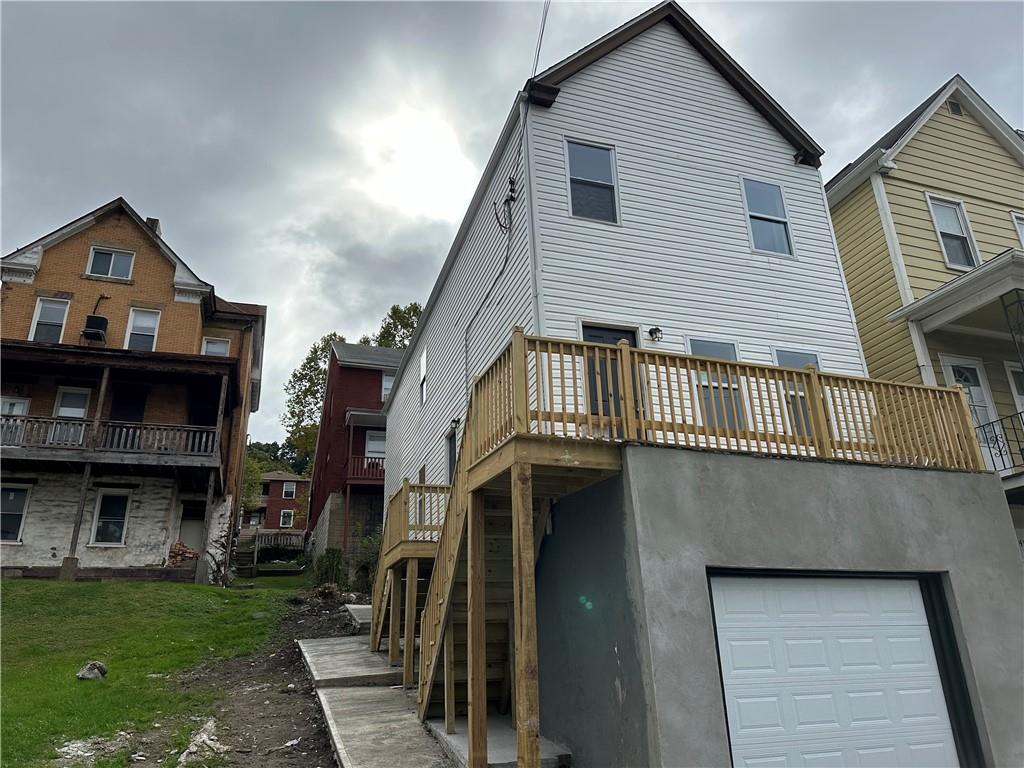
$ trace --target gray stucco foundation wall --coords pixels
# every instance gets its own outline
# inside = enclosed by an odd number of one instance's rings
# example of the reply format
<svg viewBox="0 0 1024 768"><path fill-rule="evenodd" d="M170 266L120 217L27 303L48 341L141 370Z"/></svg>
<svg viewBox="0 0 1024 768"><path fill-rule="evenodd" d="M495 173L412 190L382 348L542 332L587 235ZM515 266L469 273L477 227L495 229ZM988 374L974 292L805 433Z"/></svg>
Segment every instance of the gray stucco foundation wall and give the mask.
<svg viewBox="0 0 1024 768"><path fill-rule="evenodd" d="M544 537L536 574L541 732L570 748L575 765L584 768L650 766L646 676L640 653L641 605L633 591L629 573L636 574L635 544L629 544L621 475L561 500L553 510L552 533Z"/></svg>
<svg viewBox="0 0 1024 768"><path fill-rule="evenodd" d="M628 446L623 453L627 513L634 521L649 640L657 737L663 766L728 766L730 757L706 569L714 567L763 568L845 571L943 573L952 620L987 763L998 766L1024 766L1024 621L1022 564L1006 502L997 479L990 475L908 470Z"/></svg>

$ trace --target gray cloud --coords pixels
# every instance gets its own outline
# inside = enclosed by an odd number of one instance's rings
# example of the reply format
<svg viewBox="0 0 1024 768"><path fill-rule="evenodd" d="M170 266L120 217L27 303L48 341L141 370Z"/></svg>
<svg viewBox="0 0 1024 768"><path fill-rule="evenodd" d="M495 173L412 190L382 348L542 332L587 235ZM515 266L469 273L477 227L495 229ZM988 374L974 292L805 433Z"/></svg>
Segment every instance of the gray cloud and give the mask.
<svg viewBox="0 0 1024 768"><path fill-rule="evenodd" d="M390 303L425 299L516 91L529 74L541 6L537 3L5 3L2 7L2 246L5 253L120 194L145 215L160 216L170 244L225 297L270 304L263 406L250 426L257 439L280 438L281 384L312 342L330 329L354 338L373 329ZM1024 125L1023 5L1006 3L824 3L688 4L686 8L827 149L825 175L829 176L958 70L1013 124ZM550 10L541 61L543 69L652 4L555 2Z"/></svg>

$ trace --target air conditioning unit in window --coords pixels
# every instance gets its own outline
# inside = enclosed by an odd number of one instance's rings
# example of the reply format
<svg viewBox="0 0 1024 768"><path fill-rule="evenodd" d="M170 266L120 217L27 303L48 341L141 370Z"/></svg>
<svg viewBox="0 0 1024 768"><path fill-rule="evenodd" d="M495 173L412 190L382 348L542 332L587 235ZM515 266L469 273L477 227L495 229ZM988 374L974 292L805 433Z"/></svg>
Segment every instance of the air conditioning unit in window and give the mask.
<svg viewBox="0 0 1024 768"><path fill-rule="evenodd" d="M105 343L108 324L108 318L98 315L91 314L86 316L86 320L85 327L82 332L82 336L86 339Z"/></svg>

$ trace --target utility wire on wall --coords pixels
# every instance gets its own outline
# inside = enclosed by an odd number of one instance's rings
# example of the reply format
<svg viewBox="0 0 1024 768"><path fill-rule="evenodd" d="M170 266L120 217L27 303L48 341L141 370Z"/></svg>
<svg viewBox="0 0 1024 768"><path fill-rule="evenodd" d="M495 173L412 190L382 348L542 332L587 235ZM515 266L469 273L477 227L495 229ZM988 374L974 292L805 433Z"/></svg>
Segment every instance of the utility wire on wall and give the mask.
<svg viewBox="0 0 1024 768"><path fill-rule="evenodd" d="M505 247L502 263L483 298L471 317L466 327L464 342L464 392L467 405L469 401L469 339L473 327L483 309L489 305L493 292L505 273L511 257L513 221L512 206L518 200L517 176L521 170L522 153L530 107L530 103L527 98L518 136L515 158L511 168L508 183L508 192L500 203L496 200L492 202L492 210L500 231L505 234ZM546 22L551 0L545 0L532 63L530 80L536 75Z"/></svg>

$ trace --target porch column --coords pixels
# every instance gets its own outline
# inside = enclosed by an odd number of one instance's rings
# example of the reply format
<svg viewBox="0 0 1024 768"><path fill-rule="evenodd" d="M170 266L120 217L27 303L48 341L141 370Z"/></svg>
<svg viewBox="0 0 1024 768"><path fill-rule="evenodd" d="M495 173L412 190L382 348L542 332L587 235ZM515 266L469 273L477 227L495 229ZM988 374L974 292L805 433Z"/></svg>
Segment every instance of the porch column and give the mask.
<svg viewBox="0 0 1024 768"><path fill-rule="evenodd" d="M223 421L225 410L229 376L225 374L221 376L221 381L216 422L215 444L214 451L215 455L219 455L222 438L223 425Z"/></svg>
<svg viewBox="0 0 1024 768"><path fill-rule="evenodd" d="M59 578L63 580L73 580L75 572L78 566L77 548L84 516L88 488L91 477L91 463L86 461L83 471L77 508L71 540L67 556L62 561Z"/></svg>
<svg viewBox="0 0 1024 768"><path fill-rule="evenodd" d="M535 573L535 547L533 519L532 465L518 461L511 468L513 567L513 585L515 648L514 695L515 699L514 716L517 739L518 765L525 768L540 768L539 729L539 705Z"/></svg>
<svg viewBox="0 0 1024 768"><path fill-rule="evenodd" d="M400 652L400 634L402 599L402 580L399 568L390 568L392 585L390 602L389 639L388 649L389 655L389 663L394 666L398 664Z"/></svg>
<svg viewBox="0 0 1024 768"><path fill-rule="evenodd" d="M195 573L195 584L208 584L209 574L209 563L207 558L210 523L213 512L213 498L217 473L217 469L209 469L205 504L205 513L201 547Z"/></svg>
<svg viewBox="0 0 1024 768"><path fill-rule="evenodd" d="M416 606L418 594L418 558L412 557L407 561L406 574L405 641L403 657L403 684L406 689L414 685Z"/></svg>
<svg viewBox="0 0 1024 768"><path fill-rule="evenodd" d="M486 627L485 571L485 517L483 492L472 491L469 500L467 536L468 618L467 636L468 738L468 753L467 768L486 768L488 762L487 735Z"/></svg>
<svg viewBox="0 0 1024 768"><path fill-rule="evenodd" d="M102 416L102 412L109 381L110 367L104 367L101 378L92 426L92 433L87 443L92 447L97 447L100 443L100 428Z"/></svg>

